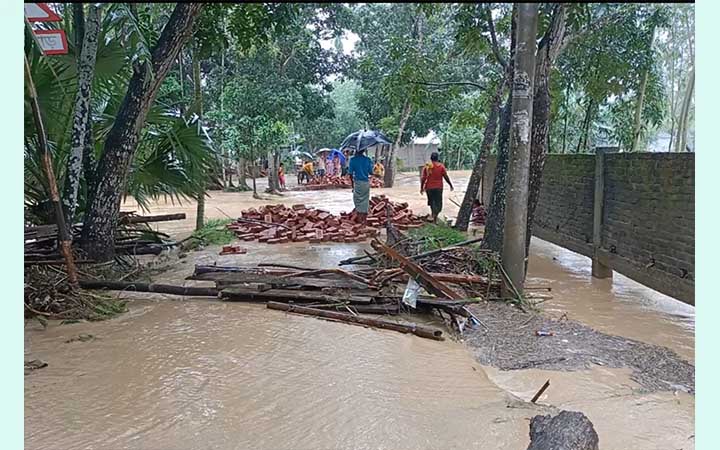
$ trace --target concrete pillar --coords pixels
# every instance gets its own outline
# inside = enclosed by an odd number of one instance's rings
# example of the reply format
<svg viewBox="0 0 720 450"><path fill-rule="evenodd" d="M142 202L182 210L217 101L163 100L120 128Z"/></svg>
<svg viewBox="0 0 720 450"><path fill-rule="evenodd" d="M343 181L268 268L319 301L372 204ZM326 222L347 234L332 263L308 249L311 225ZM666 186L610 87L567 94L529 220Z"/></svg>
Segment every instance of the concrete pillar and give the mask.
<svg viewBox="0 0 720 450"><path fill-rule="evenodd" d="M593 243L592 276L598 278L612 278L612 269L600 262L599 255L599 251L602 246L601 240L602 234L604 197L604 173L605 153L604 149L597 147L596 153L594 196L593 229Z"/></svg>

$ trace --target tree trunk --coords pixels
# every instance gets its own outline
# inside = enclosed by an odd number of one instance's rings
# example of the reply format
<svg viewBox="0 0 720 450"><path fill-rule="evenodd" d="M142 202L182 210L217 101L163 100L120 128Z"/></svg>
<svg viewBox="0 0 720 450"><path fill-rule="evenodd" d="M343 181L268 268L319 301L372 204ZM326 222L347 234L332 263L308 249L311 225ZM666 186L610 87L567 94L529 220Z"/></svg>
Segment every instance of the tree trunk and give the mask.
<svg viewBox="0 0 720 450"><path fill-rule="evenodd" d="M63 197L66 223L70 228L74 222L74 219L84 159L84 154L91 150L92 142L90 134L91 128L91 93L94 74L100 24L100 8L95 4L91 4L88 11L87 22L84 26L79 23L75 25L84 31L75 35L82 40L75 46L82 49L78 55L78 89L76 97L72 131L71 132L71 150L67 164L65 190ZM81 12L75 15L79 21L82 17L83 4L74 4L73 8ZM68 230L69 235L72 236L72 231Z"/></svg>
<svg viewBox="0 0 720 450"><path fill-rule="evenodd" d="M676 104L675 91L676 82L675 71L676 66L675 49L675 23L673 22L670 29L670 37L669 44L671 49L670 60L670 82L671 86L670 93L670 109L669 114L671 127L670 128L670 136L668 146L668 152L671 152L673 148L673 142L675 127L675 109Z"/></svg>
<svg viewBox="0 0 720 450"><path fill-rule="evenodd" d="M226 168L228 157L224 144L223 134L225 130L224 121L224 88L225 66L225 49L223 45L221 56L221 81L220 104L220 137L221 159L221 171L223 188L227 188Z"/></svg>
<svg viewBox="0 0 720 450"><path fill-rule="evenodd" d="M269 155L268 162L268 192L272 193L276 193L280 190L278 174L278 151L274 151Z"/></svg>
<svg viewBox="0 0 720 450"><path fill-rule="evenodd" d="M472 212L474 203L477 196L481 181L483 171L487 159L487 155L495 141L498 118L500 111L500 104L502 100L502 94L507 80L503 80L498 86L493 98L491 104L481 146L473 168L457 218L455 228L462 231L467 231Z"/></svg>
<svg viewBox="0 0 720 450"><path fill-rule="evenodd" d="M152 51L151 64L145 63L136 66L128 87L127 93L120 107L113 126L106 139L104 151L97 168L97 179L95 191L91 195L82 233L82 244L91 259L98 261L107 261L114 257L114 236L127 174L137 146L140 132L144 126L147 114L164 79L183 44L190 38L193 26L203 7L202 3L178 3Z"/></svg>
<svg viewBox="0 0 720 450"><path fill-rule="evenodd" d="M183 60L183 52L182 47L178 54L179 81L181 95L181 101L179 105L179 110L181 115L184 115L185 111L184 105L185 99L184 79Z"/></svg>
<svg viewBox="0 0 720 450"><path fill-rule="evenodd" d="M395 152L400 145L406 124L409 119L412 110L412 106L408 100L406 100L403 106L398 134L395 141L394 145L391 146L388 152L388 156L384 178L384 187L390 188L393 187L396 169Z"/></svg>
<svg viewBox="0 0 720 450"><path fill-rule="evenodd" d="M576 153L579 153L583 150L587 150L590 131L590 127L592 122L592 118L594 113L595 104L593 100L588 100L586 108L585 116L583 120L582 131L576 150Z"/></svg>
<svg viewBox="0 0 720 450"><path fill-rule="evenodd" d="M244 158L239 158L238 167L238 186L239 188L247 191L251 190L247 183L246 179L247 163Z"/></svg>
<svg viewBox="0 0 720 450"><path fill-rule="evenodd" d="M483 247L499 253L502 249L504 223L508 154L510 130L510 123L512 104L512 93L509 92L500 117L500 128L498 136L497 157L497 162L494 180L484 233ZM508 76L511 81L514 75L517 19L517 5L515 4L512 12L510 58L508 64Z"/></svg>
<svg viewBox="0 0 720 450"><path fill-rule="evenodd" d="M507 286L503 282L503 290L506 295L514 290L522 294L525 270L529 180L533 111L533 102L535 67L536 38L538 15L538 4L518 4L518 14L516 60L512 89L512 103L511 130L507 179L507 189L502 256L502 264L513 286Z"/></svg>
<svg viewBox="0 0 720 450"><path fill-rule="evenodd" d="M198 135L202 135L202 122L204 114L201 80L200 65L200 61L196 46L192 46L192 53L193 84L194 94L194 108L198 116L197 126L198 130ZM198 194L196 213L196 230L199 230L204 227L205 200L206 192L204 188Z"/></svg>
<svg viewBox="0 0 720 450"><path fill-rule="evenodd" d="M553 11L550 24L539 45L535 64L533 98L532 140L530 154L529 188L527 210L526 247L525 252L528 254L532 233L532 228L534 217L542 186L542 176L545 162L548 151L548 140L550 124L551 99L550 94L550 76L555 62L560 52L561 46L565 38L566 8L565 4L555 4Z"/></svg>
<svg viewBox="0 0 720 450"><path fill-rule="evenodd" d="M695 69L693 64L690 70L681 108L676 139L676 152L683 152L687 150L687 128L694 87L694 81Z"/></svg>
<svg viewBox="0 0 720 450"><path fill-rule="evenodd" d="M649 72L650 71L646 69L643 74L636 102L635 108L633 130L633 136L630 149L631 152L637 152L640 143L642 131L642 113Z"/></svg>
<svg viewBox="0 0 720 450"><path fill-rule="evenodd" d="M633 131L633 136L630 151L635 152L639 150L640 143L643 129L642 110L643 112L644 102L649 74L649 67L644 70L642 77L640 86L637 97L635 108ZM654 41L655 27L653 26L650 32L650 36L648 52L652 52L652 46Z"/></svg>

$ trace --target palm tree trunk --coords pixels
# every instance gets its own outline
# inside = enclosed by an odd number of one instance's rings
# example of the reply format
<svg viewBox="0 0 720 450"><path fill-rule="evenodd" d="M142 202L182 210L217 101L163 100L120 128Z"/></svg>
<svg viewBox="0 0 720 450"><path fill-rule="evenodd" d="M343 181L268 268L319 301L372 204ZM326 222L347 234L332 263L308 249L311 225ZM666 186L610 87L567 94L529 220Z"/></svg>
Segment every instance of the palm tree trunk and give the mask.
<svg viewBox="0 0 720 450"><path fill-rule="evenodd" d="M220 136L221 158L221 172L223 188L227 187L226 171L226 167L228 159L227 152L224 147L223 134L225 130L224 121L224 88L225 66L225 50L223 46L221 57L221 78L220 107Z"/></svg>
<svg viewBox="0 0 720 450"><path fill-rule="evenodd" d="M67 164L65 190L63 197L66 225L71 228L74 220L79 188L83 169L84 155L90 151L92 147L91 132L91 94L94 75L100 24L100 8L95 4L90 4L86 24L76 23L76 27L83 29L83 33L75 35L81 40L76 47L81 48L78 57L78 89L76 97L72 131L71 132L71 150ZM80 21L83 17L83 4L73 4L73 9L81 11L74 16ZM68 231L72 238L72 233Z"/></svg>
<svg viewBox="0 0 720 450"><path fill-rule="evenodd" d="M198 135L202 134L202 122L204 114L202 92L200 68L200 62L196 47L192 46L192 51L193 84L194 94L194 99L195 109L198 115L197 128L198 126ZM205 200L206 192L204 188L198 193L196 213L196 230L199 230L204 227Z"/></svg>
<svg viewBox="0 0 720 450"><path fill-rule="evenodd" d="M500 106L503 91L507 80L503 80L498 86L491 103L490 110L484 132L483 139L478 155L476 159L456 221L455 228L465 232L468 228L475 199L476 199L481 182L483 172L488 154L495 140Z"/></svg>
<svg viewBox="0 0 720 450"><path fill-rule="evenodd" d="M97 168L97 181L95 190L92 194L82 233L82 244L89 257L97 261L107 261L114 257L115 230L118 219L122 196L129 168L137 147L140 132L145 124L147 114L165 77L182 46L191 37L193 26L203 7L203 3L178 3L163 30L157 43L152 51L151 67L146 63L138 64L129 83L128 90L105 142L104 151Z"/></svg>

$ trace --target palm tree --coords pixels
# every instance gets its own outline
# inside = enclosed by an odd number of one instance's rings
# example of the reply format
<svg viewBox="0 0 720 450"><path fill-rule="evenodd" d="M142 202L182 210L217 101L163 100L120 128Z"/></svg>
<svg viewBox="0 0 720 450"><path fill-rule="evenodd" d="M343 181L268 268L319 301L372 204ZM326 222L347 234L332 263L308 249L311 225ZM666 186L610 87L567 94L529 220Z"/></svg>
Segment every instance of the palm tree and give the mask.
<svg viewBox="0 0 720 450"><path fill-rule="evenodd" d="M134 197L142 209L146 209L151 200L165 196L180 200L191 198L196 199L204 184L217 162L217 153L204 133L200 133L194 118L185 118L174 108L157 100L149 111L146 125L141 132L136 153L130 164L129 173L122 195ZM84 155L83 176L79 191L76 217L81 218L86 211L88 192L92 192L95 163L100 159L108 133L114 124L136 62L147 55L152 31L141 31L126 4L116 4L108 7L104 15L98 46L92 90L91 120L93 141L91 154ZM37 90L60 192L66 184L67 163L71 149L72 114L77 90L77 66L74 42L69 42L69 53L63 56L45 57L31 44L26 51ZM52 211L48 209L49 189L41 169L41 155L38 149L36 131L26 98L25 119L25 164L24 168L26 221L37 224L52 221Z"/></svg>

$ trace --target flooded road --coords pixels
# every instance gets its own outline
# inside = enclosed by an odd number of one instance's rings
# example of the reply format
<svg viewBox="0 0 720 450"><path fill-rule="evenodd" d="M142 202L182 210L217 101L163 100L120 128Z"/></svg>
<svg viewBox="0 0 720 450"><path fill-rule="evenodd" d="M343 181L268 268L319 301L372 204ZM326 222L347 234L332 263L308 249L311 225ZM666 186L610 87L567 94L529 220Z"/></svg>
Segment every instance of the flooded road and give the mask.
<svg viewBox="0 0 720 450"><path fill-rule="evenodd" d="M528 370L506 372L478 365L463 344L450 340L439 342L271 311L263 306L148 295L131 302L131 313L106 322L51 326L46 330L30 325L26 332L26 359L41 358L50 365L25 377L25 448L50 449L391 449L478 448L523 449L528 445L528 419L539 412L511 406L517 398L528 400L547 378L552 382L539 403L585 412L595 425L602 449L694 449L694 395L673 392L643 393L624 369L597 368L575 372ZM542 305L551 316L564 313L599 330L671 348L691 362L694 358L694 310L617 274L612 282L590 278L590 260L548 243L533 240L529 282L551 285L553 298ZM193 264L251 264L259 262L283 262L322 267L361 253L364 244L293 244L281 247L246 242L247 255L217 256L218 248L192 253L156 281L179 282L192 272ZM269 200L253 200L250 194L212 193L205 210L208 217L238 216L241 210L269 203L302 203L335 212L351 209L350 190L293 192ZM408 201L415 212L428 211L414 175L404 174L395 189L383 191L395 200ZM152 207L151 213L187 212L188 220L159 224L159 229L180 236L189 234L194 224L194 203L181 206L161 203ZM462 201L462 192L445 192L445 214L453 218L458 208L448 200ZM450 173L459 191L465 189L467 173ZM80 333L94 334L95 341L65 343ZM137 209L136 205L126 204L123 210Z"/></svg>

